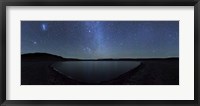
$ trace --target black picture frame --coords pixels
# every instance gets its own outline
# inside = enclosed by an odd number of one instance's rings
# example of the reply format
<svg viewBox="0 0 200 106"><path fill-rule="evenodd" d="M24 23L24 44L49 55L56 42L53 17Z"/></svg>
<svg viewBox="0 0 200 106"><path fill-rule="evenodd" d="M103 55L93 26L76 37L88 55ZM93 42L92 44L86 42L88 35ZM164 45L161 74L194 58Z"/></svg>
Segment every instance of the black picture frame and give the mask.
<svg viewBox="0 0 200 106"><path fill-rule="evenodd" d="M200 13L200 4L199 0L4 0L0 0L0 19L0 44L0 61L1 59L0 66L0 104L3 106L24 106L35 105L40 106L40 105L44 106L49 105L54 106L80 106L78 105L89 106L96 105L100 106L100 105L104 106L108 105L115 106L148 106L169 106L198 106L200 105L199 92L200 81L199 77L200 75L198 63L199 59L199 45L198 41L200 41L199 37ZM54 101L48 100L6 100L6 6L194 6L194 57L195 55L194 62L194 69L195 67L194 74L194 100L52 100Z"/></svg>

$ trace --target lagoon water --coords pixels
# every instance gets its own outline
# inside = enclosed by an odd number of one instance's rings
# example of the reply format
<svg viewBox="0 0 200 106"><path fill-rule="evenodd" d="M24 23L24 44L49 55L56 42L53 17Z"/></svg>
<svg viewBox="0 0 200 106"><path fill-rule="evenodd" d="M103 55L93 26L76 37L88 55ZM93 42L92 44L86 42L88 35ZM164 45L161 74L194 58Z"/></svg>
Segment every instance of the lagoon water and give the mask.
<svg viewBox="0 0 200 106"><path fill-rule="evenodd" d="M140 64L140 62L132 61L70 61L66 62L60 62L53 64L54 69L59 72L70 78L83 82L92 83L98 83L104 81L108 81L112 79L116 78L121 75L139 66Z"/></svg>

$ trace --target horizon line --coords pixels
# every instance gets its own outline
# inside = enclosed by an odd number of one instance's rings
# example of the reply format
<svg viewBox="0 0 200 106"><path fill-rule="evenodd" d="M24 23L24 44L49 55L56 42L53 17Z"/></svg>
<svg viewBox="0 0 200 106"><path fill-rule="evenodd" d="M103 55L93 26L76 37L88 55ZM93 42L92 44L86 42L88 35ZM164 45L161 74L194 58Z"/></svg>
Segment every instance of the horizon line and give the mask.
<svg viewBox="0 0 200 106"><path fill-rule="evenodd" d="M155 59L159 59L174 58L179 58L179 56L173 56L159 57L119 57L115 58L109 57L95 58L85 58L71 57L66 57L55 54L40 52L36 52L32 53L25 53L20 55L33 54L48 54L57 56L61 57L65 59L72 59L87 60L91 60L106 59L152 59L150 58Z"/></svg>

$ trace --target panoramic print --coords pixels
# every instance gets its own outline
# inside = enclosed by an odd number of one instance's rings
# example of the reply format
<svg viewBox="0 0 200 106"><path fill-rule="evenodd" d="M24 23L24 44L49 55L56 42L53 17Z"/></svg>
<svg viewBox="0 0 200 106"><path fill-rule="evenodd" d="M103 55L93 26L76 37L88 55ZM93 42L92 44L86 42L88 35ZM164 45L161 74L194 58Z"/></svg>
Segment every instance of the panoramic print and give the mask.
<svg viewBox="0 0 200 106"><path fill-rule="evenodd" d="M179 85L179 21L106 21L100 20L102 21L21 21L21 85Z"/></svg>

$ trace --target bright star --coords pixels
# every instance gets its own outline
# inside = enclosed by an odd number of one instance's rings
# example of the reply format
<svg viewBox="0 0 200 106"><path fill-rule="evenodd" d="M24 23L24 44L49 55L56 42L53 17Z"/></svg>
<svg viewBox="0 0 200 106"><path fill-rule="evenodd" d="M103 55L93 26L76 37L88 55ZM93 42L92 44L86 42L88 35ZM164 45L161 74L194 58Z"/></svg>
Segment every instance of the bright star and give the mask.
<svg viewBox="0 0 200 106"><path fill-rule="evenodd" d="M46 31L47 29L47 25L46 24L42 24L41 27L43 31Z"/></svg>

